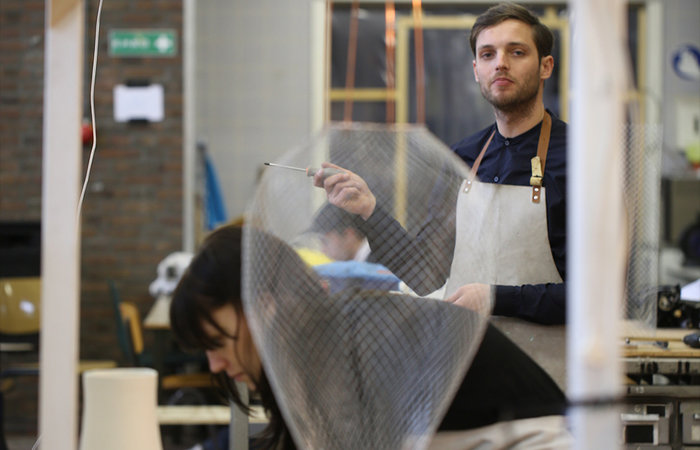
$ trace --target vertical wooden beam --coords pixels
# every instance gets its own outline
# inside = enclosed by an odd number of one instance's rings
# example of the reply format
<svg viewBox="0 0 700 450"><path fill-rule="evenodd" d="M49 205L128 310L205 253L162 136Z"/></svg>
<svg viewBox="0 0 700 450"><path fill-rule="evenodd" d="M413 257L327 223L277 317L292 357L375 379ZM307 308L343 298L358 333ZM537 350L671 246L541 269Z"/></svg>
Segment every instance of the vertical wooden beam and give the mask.
<svg viewBox="0 0 700 450"><path fill-rule="evenodd" d="M234 403L230 401L231 413L231 417L229 427L229 450L248 450L249 446L249 415ZM249 394L247 386L241 382L236 382L237 389L240 394L242 403L249 406Z"/></svg>
<svg viewBox="0 0 700 450"><path fill-rule="evenodd" d="M644 16L644 31L638 34L644 39L640 42L640 55L644 54L643 66L640 59L640 70L643 75L643 82L640 78L639 87L644 93L645 108L643 117L646 124L655 125L661 124L664 68L665 67L663 42L664 34L664 6L662 1L649 1L643 6Z"/></svg>
<svg viewBox="0 0 700 450"><path fill-rule="evenodd" d="M574 449L618 449L620 445L620 408L615 402L622 394L622 370L620 356L621 307L625 281L626 238L623 208L623 136L625 121L623 98L626 90L625 62L626 56L626 2L622 0L572 0L573 13L572 88L572 110L568 139L568 295L567 315L568 351L568 395L574 406L568 411L574 434Z"/></svg>
<svg viewBox="0 0 700 450"><path fill-rule="evenodd" d="M183 50L182 54L183 68L184 103L183 128L183 224L182 246L184 252L194 252L196 247L195 236L197 235L196 224L195 196L197 192L195 184L196 177L197 151L196 134L197 130L196 115L197 107L195 78L196 74L196 9L195 0L183 0Z"/></svg>
<svg viewBox="0 0 700 450"><path fill-rule="evenodd" d="M42 307L39 422L42 449L75 449L77 441L77 367L79 348L80 224L77 212L81 174L82 151L79 131L82 117L83 87L84 4L82 0L46 0L43 148L42 205Z"/></svg>
<svg viewBox="0 0 700 450"><path fill-rule="evenodd" d="M311 88L310 135L317 135L328 121L329 102L328 97L330 73L330 23L326 22L331 19L327 12L328 6L324 0L310 0L310 14L309 12L311 26L310 53L310 84Z"/></svg>
<svg viewBox="0 0 700 450"><path fill-rule="evenodd" d="M410 105L409 80L409 32L410 24L408 23L410 19L404 18L398 18L397 22L396 43L396 123L407 123L410 116L409 111Z"/></svg>

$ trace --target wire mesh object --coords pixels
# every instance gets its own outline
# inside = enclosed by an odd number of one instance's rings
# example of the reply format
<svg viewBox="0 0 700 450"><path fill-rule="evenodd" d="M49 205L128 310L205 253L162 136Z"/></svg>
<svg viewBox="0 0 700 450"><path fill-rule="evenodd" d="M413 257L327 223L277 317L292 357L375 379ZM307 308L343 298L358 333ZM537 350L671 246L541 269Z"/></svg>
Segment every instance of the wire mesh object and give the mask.
<svg viewBox="0 0 700 450"><path fill-rule="evenodd" d="M432 297L422 297L406 286L418 286L421 292L442 286L452 260L456 196L470 169L421 125L331 124L307 144L289 151L275 163L298 167L318 167L327 160L363 177L390 220L400 223L409 236L430 235L424 254L411 255L397 242L383 242L384 261L405 261L417 256L415 264L397 275L401 280L401 290L381 290L363 283L349 283L330 293L316 267L299 257L302 249L319 249L319 236L313 223L326 203L326 195L303 172L267 167L247 211L244 238L243 290L245 313L279 406L299 448L425 448L436 430L479 345L490 313L490 298L477 312L442 301L439 291ZM440 273L431 284L420 280L427 273ZM288 245L276 246L270 235Z"/></svg>
<svg viewBox="0 0 700 450"><path fill-rule="evenodd" d="M661 164L662 144L662 130L660 125L639 125L630 124L625 128L624 179L624 195L627 214L628 242L628 261L626 279L626 301L624 305L625 332L630 333L653 332L657 324L658 278L659 241Z"/></svg>

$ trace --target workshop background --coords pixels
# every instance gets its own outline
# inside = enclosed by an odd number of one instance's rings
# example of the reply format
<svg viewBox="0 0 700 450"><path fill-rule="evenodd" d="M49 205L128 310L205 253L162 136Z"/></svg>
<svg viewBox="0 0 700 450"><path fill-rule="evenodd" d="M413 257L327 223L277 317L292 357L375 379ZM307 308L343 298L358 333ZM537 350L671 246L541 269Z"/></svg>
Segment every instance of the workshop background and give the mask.
<svg viewBox="0 0 700 450"><path fill-rule="evenodd" d="M183 2L167 0L106 0L103 8L95 91L97 135L97 152L83 209L81 253L80 358L123 360L117 341L108 281L114 281L123 299L137 303L143 315L154 301L147 288L156 277L156 266L167 254L184 249L183 194L184 99L183 88ZM322 124L323 117L315 106L317 63L311 56L319 30L311 24L315 14L324 14L324 2L289 0L196 1L195 138L217 170L230 221L240 216L259 176L260 164L303 142ZM0 0L0 223L12 225L12 233L31 237L41 219L42 122L44 65L44 2L39 0ZM680 233L700 216L700 177L684 165L684 149L679 141L698 134L698 115L691 119L699 93L699 80L686 80L673 71L673 54L680 46L693 43L700 46L700 12L697 0L631 2L638 5L661 4L663 37L662 47L661 92L653 93L659 119L664 127L664 203L661 216L664 246L677 246ZM164 119L157 122L116 122L112 111L115 85L161 84L164 94ZM37 434L37 379L18 378L5 396L4 427L6 434ZM165 57L126 57L110 53L110 32L135 29L166 30L174 37L175 52ZM97 0L88 0L85 18L85 96L74 101L83 103L85 120L89 119L89 88ZM87 139L83 148L83 163L87 165L91 142ZM486 3L467 2L472 9L482 9ZM195 222L197 234L203 230L199 217ZM690 110L691 120L680 117ZM38 244L28 238L28 246Z"/></svg>

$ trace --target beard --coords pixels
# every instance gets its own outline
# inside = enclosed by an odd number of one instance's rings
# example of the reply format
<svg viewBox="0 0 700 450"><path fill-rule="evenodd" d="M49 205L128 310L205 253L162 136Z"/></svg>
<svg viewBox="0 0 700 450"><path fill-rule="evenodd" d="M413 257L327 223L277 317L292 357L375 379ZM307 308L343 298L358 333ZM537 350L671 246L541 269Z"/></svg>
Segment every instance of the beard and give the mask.
<svg viewBox="0 0 700 450"><path fill-rule="evenodd" d="M501 95L494 94L490 89L490 85L485 83L480 84L481 92L483 96L493 107L502 112L509 113L524 112L530 109L534 104L538 96L540 83L539 70L538 70L523 80L523 84L514 92L508 93L500 93Z"/></svg>

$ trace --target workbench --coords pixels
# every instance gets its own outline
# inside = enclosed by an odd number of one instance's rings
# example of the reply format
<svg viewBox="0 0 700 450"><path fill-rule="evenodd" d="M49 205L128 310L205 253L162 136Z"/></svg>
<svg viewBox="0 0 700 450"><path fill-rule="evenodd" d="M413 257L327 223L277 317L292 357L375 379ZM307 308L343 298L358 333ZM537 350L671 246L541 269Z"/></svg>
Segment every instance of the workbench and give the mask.
<svg viewBox="0 0 700 450"><path fill-rule="evenodd" d="M622 436L627 449L700 449L700 349L692 348L682 342L683 337L700 330L678 329L659 329L639 334L629 333L622 343L623 367L626 378L626 391L627 401L623 408L622 417L623 425Z"/></svg>

